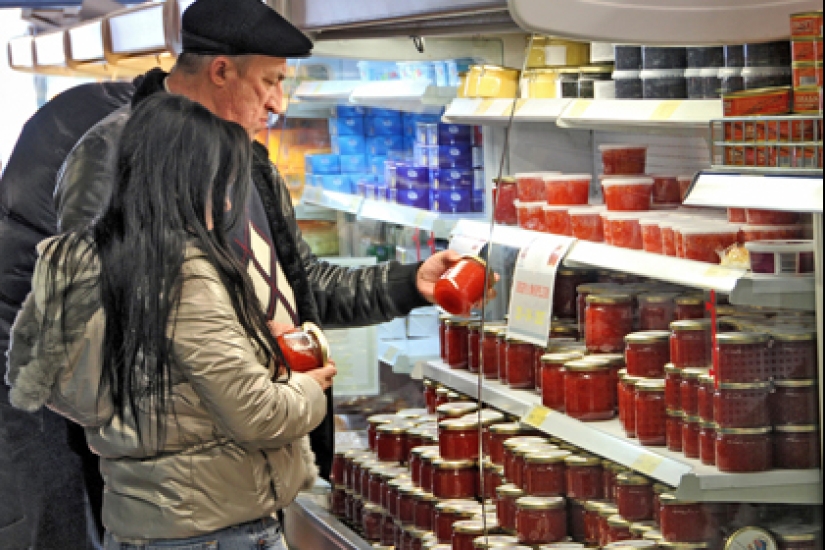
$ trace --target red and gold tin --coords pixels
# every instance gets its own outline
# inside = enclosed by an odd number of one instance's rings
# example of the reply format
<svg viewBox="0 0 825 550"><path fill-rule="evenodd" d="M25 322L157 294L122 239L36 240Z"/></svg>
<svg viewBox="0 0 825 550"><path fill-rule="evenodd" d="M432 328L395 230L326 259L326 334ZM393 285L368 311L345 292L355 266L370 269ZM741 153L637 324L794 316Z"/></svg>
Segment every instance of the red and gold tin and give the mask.
<svg viewBox="0 0 825 550"><path fill-rule="evenodd" d="M815 11L796 14L791 14L791 35L794 40L801 38L814 38L823 36L823 11Z"/></svg>
<svg viewBox="0 0 825 550"><path fill-rule="evenodd" d="M744 91L723 95L724 117L735 117L759 115L780 115L789 113L791 109L791 87L775 87Z"/></svg>
<svg viewBox="0 0 825 550"><path fill-rule="evenodd" d="M801 62L823 62L823 39L819 37L815 38L800 38L792 42L792 60L794 63Z"/></svg>
<svg viewBox="0 0 825 550"><path fill-rule="evenodd" d="M798 62L793 64L793 86L796 88L811 86L823 86L823 64L820 62Z"/></svg>
<svg viewBox="0 0 825 550"><path fill-rule="evenodd" d="M794 89L794 105L793 112L797 114L817 115L821 113L823 101L823 92L821 86L809 86Z"/></svg>

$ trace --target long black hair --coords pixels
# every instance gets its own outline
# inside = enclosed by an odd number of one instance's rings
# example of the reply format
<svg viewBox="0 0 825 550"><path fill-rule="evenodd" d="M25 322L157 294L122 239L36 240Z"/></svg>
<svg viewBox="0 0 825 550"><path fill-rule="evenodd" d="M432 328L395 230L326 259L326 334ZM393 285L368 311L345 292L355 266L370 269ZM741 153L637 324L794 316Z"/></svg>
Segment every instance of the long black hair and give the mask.
<svg viewBox="0 0 825 550"><path fill-rule="evenodd" d="M83 243L91 243L87 257L99 260L98 290L105 315L101 392L107 391L119 417L132 416L137 423L138 437L142 440L139 411L154 413L156 425L152 427L161 445L168 413L171 385L172 343L170 337L184 282L183 268L187 245L196 245L213 264L227 290L240 323L269 360L286 365L276 341L266 326L266 318L249 278L227 242L227 231L243 217L251 182L252 147L246 132L240 125L217 118L204 107L181 96L158 93L140 103L127 122L119 144L113 194L105 212L83 233L55 241L52 253L64 271L63 276L71 280L85 260L65 260L85 256L76 249ZM214 228L208 229L207 212L211 214Z"/></svg>

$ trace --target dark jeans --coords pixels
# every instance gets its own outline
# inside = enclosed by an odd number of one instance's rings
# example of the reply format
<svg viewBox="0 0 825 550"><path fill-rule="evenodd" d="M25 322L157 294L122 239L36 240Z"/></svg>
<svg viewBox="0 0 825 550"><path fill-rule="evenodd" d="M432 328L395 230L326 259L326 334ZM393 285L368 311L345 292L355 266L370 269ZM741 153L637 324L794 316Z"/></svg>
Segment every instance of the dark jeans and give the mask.
<svg viewBox="0 0 825 550"><path fill-rule="evenodd" d="M96 548L98 537L87 528L87 501L81 460L67 445L66 420L47 409L33 415L13 408L7 402L6 387L0 390L0 550L90 550Z"/></svg>
<svg viewBox="0 0 825 550"><path fill-rule="evenodd" d="M279 522L272 518L264 518L259 520L228 528L209 534L186 539L154 541L143 545L138 545L116 542L111 534L106 533L104 550L286 550Z"/></svg>

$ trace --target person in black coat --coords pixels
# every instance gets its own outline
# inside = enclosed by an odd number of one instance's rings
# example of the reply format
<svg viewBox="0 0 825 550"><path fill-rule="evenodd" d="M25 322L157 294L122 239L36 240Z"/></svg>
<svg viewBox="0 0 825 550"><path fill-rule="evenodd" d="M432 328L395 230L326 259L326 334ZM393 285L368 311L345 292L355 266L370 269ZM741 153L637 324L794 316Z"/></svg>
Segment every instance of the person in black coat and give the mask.
<svg viewBox="0 0 825 550"><path fill-rule="evenodd" d="M7 387L0 382L0 550L30 548L41 550L81 550L95 547L103 530L101 516L103 482L98 470L97 456L89 452L82 430L49 410L35 416L12 408L9 404ZM26 123L0 179L0 356L3 365L9 346L10 328L30 287L33 270L37 256L35 248L40 241L57 233L57 217L53 199L57 174L69 153L90 128L127 103L134 93L135 85L127 82L82 84L63 92L47 103Z"/></svg>

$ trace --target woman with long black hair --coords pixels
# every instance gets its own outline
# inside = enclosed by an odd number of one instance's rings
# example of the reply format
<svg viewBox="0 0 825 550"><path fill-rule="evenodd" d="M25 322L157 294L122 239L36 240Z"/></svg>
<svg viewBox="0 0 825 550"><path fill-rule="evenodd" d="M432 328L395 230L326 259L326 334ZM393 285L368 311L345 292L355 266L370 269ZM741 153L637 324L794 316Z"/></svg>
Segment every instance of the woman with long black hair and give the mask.
<svg viewBox="0 0 825 550"><path fill-rule="evenodd" d="M8 376L13 406L34 412L44 405L85 427L90 448L99 455L106 486L103 516L107 530L106 547L258 549L282 548L280 529L272 514L291 503L298 491L313 484L317 473L306 437L326 416L325 390L336 373L334 364L308 374L291 373L270 330L250 280L227 243L226 232L239 217L251 185L251 147L245 131L184 97L160 93L144 101L130 117L118 148L118 169L113 198L101 217L85 230L47 240L40 244L32 291L14 325Z"/></svg>

